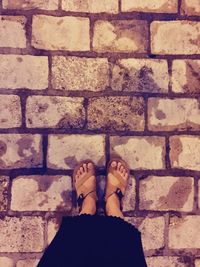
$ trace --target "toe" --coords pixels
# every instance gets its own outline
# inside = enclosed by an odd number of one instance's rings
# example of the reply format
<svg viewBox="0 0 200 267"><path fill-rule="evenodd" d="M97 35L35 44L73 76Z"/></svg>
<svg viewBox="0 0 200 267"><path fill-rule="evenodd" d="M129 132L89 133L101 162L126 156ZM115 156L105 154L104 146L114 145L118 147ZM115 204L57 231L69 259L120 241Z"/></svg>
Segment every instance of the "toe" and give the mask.
<svg viewBox="0 0 200 267"><path fill-rule="evenodd" d="M87 172L87 164L83 164L84 173L85 172Z"/></svg>
<svg viewBox="0 0 200 267"><path fill-rule="evenodd" d="M80 174L82 174L84 171L83 167L80 167L79 172L80 170Z"/></svg>
<svg viewBox="0 0 200 267"><path fill-rule="evenodd" d="M124 168L121 164L120 168L120 172L123 174Z"/></svg>
<svg viewBox="0 0 200 267"><path fill-rule="evenodd" d="M125 173L124 178L127 179L128 179L128 173Z"/></svg>
<svg viewBox="0 0 200 267"><path fill-rule="evenodd" d="M117 162L115 161L114 160L111 164L112 167L116 167L117 166Z"/></svg>
<svg viewBox="0 0 200 267"><path fill-rule="evenodd" d="M120 171L121 163L122 162L118 162L117 167L118 171Z"/></svg>
<svg viewBox="0 0 200 267"><path fill-rule="evenodd" d="M88 169L92 170L91 169L93 168L93 164L92 163L88 163L87 165Z"/></svg>

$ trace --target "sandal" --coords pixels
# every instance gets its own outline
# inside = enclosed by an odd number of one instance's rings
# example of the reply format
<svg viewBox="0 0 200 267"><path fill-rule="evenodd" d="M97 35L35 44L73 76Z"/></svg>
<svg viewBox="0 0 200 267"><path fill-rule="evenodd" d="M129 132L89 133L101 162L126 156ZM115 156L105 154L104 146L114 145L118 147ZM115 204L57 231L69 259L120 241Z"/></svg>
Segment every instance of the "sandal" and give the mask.
<svg viewBox="0 0 200 267"><path fill-rule="evenodd" d="M93 175L95 176L95 166L93 162L89 160L84 160L86 161L81 161L75 168L73 172L73 178L74 186L76 190L77 198L77 203L79 208L79 212L81 212L84 199L90 194L91 197L95 199L95 201L97 201L96 184L96 182L94 187L89 187L83 184ZM93 167L80 179L80 177L77 181L75 178L80 167L84 164L89 164L87 163L92 163Z"/></svg>
<svg viewBox="0 0 200 267"><path fill-rule="evenodd" d="M118 179L118 184L116 185L111 184L113 183L108 183L107 181L106 189L106 193L104 198L105 206L108 199L112 194L116 194L118 196L120 203L120 208L122 211L122 206L121 201L124 196L124 194L125 190L127 186L130 173L129 167L125 161L119 158L113 158L109 161L107 169L107 176L109 172L110 173ZM127 180L123 179L122 177L116 169L116 167L112 167L111 164L113 161L118 162L116 163L121 162L121 163L126 170L128 174L128 176Z"/></svg>

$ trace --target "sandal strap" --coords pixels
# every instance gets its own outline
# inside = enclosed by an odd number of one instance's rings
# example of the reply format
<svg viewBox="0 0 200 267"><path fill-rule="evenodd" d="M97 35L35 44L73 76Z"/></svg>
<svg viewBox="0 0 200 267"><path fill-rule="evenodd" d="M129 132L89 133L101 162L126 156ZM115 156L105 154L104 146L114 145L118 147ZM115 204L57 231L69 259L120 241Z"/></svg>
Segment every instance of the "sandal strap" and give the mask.
<svg viewBox="0 0 200 267"><path fill-rule="evenodd" d="M96 191L95 192L94 190L89 192L85 195L81 194L77 197L77 202L79 209L79 211L81 211L83 202L85 198L86 198L89 194L91 198L92 197L95 201L97 200L97 196Z"/></svg>
<svg viewBox="0 0 200 267"><path fill-rule="evenodd" d="M84 184L89 178L95 174L94 171L89 171L91 172L86 173L82 179L79 180L81 181L75 181L75 186L77 191L79 191L82 186L82 188L86 188L84 185ZM80 190L83 191L85 190Z"/></svg>

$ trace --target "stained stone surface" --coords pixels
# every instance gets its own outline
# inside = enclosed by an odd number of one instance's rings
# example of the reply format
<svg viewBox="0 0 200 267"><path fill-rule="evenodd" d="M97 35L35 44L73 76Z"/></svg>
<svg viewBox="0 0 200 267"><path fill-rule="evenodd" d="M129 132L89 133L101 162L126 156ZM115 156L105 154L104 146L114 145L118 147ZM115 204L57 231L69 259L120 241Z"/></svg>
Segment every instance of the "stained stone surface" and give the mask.
<svg viewBox="0 0 200 267"><path fill-rule="evenodd" d="M99 91L103 91L109 84L109 71L108 60L105 58L96 58L74 57L70 57L54 56L52 62L52 84L54 89L71 90L80 90Z"/></svg>
<svg viewBox="0 0 200 267"><path fill-rule="evenodd" d="M17 263L16 267L28 267L26 266L31 267L36 267L39 261L40 260L34 259L29 259L31 260L27 259L29 260L19 260Z"/></svg>
<svg viewBox="0 0 200 267"><path fill-rule="evenodd" d="M200 150L200 137L198 136L188 136L184 135L182 136L174 136L170 137L170 159L172 167L175 168L186 169L199 171L200 169L200 160L199 156Z"/></svg>
<svg viewBox="0 0 200 267"><path fill-rule="evenodd" d="M200 4L199 0L182 0L181 11L182 14L185 15L189 15L194 16L192 15L196 16L195 15L199 16L200 14Z"/></svg>
<svg viewBox="0 0 200 267"><path fill-rule="evenodd" d="M102 52L138 52L142 53L147 51L147 22L141 20L135 21L137 20L117 20L107 21L99 20L95 22L94 29L93 47L95 51Z"/></svg>
<svg viewBox="0 0 200 267"><path fill-rule="evenodd" d="M58 0L30 0L26 1L22 0L2 0L3 6L3 8L8 9L23 9L27 10L34 9L41 9L52 10L56 10L58 7Z"/></svg>
<svg viewBox="0 0 200 267"><path fill-rule="evenodd" d="M89 99L88 110L88 128L91 129L114 130L129 131L133 130L134 131L142 131L144 128L144 102L143 98L139 97L138 98L134 97L96 97Z"/></svg>
<svg viewBox="0 0 200 267"><path fill-rule="evenodd" d="M49 143L47 159L48 165L49 168L58 169L73 169L76 165L76 164L82 160L92 159L94 163L98 166L103 166L105 163L105 139L104 135L81 135L77 134L75 135L49 135Z"/></svg>
<svg viewBox="0 0 200 267"><path fill-rule="evenodd" d="M62 210L66 211L71 209L72 204L71 203L71 194L72 188L71 181L71 177L67 176L49 176L45 175L41 176L35 176L20 176L14 179L12 187L12 193L11 210L20 211L33 211L31 210L40 211L53 211ZM21 193L25 187L26 189L23 194L19 194L20 191Z"/></svg>
<svg viewBox="0 0 200 267"><path fill-rule="evenodd" d="M0 176L0 211L6 211L8 206L8 191L9 181L9 177L5 176Z"/></svg>
<svg viewBox="0 0 200 267"><path fill-rule="evenodd" d="M131 169L165 169L165 139L162 137L153 136L149 137L129 137L111 136L110 139L110 151L111 155L115 156L119 156L125 160L128 164Z"/></svg>
<svg viewBox="0 0 200 267"><path fill-rule="evenodd" d="M0 266L4 267L2 266L10 267L14 267L14 263L13 259L12 259L8 257L0 257Z"/></svg>
<svg viewBox="0 0 200 267"><path fill-rule="evenodd" d="M194 196L194 181L192 177L177 177L167 176L163 177L157 176L150 176L140 182L140 190L139 188L140 196L140 210L176 210L188 212L193 210Z"/></svg>
<svg viewBox="0 0 200 267"><path fill-rule="evenodd" d="M129 179L125 194L124 198L123 199L122 204L123 212L131 211L135 210L136 198L136 182L135 178L131 176Z"/></svg>
<svg viewBox="0 0 200 267"><path fill-rule="evenodd" d="M0 169L9 169L20 168L41 167L42 165L42 147L41 136L37 134L0 134Z"/></svg>
<svg viewBox="0 0 200 267"><path fill-rule="evenodd" d="M162 267L166 266L175 267L191 267L186 263L184 263L182 259L174 256L175 257L169 256L158 256L154 257L147 257L147 261L148 267Z"/></svg>
<svg viewBox="0 0 200 267"><path fill-rule="evenodd" d="M136 59L130 58L128 59L122 59L117 61L112 67L112 75L111 86L113 90L120 91L146 92L153 93L158 93L156 92L164 93L168 93L169 78L167 60Z"/></svg>
<svg viewBox="0 0 200 267"><path fill-rule="evenodd" d="M185 60L174 60L172 66L172 88L173 92L180 93L189 93L191 94L196 93L200 93L200 60L192 60L189 59Z"/></svg>
<svg viewBox="0 0 200 267"><path fill-rule="evenodd" d="M85 110L83 104L84 98L57 97L55 96L30 96L27 100L26 115L27 127L32 128L36 127L41 128L82 128L85 123Z"/></svg>

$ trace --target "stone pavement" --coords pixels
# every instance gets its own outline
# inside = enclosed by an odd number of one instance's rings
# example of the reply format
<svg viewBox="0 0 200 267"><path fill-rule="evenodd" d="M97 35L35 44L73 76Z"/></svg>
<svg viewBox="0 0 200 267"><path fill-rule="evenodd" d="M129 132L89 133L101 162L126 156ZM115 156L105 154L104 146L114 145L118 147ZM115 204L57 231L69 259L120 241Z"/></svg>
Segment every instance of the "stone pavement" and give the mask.
<svg viewBox="0 0 200 267"><path fill-rule="evenodd" d="M125 218L141 230L146 259L149 267L200 267L200 73L200 4L199 0L63 0L0 0L0 196L0 267L35 267L45 248L51 241L57 230L62 216L76 214L71 176L74 167L80 160L91 158L96 163L99 188L99 195L101 199L105 183L105 165L112 155L119 155L127 161L131 169L131 177L123 204Z"/></svg>

